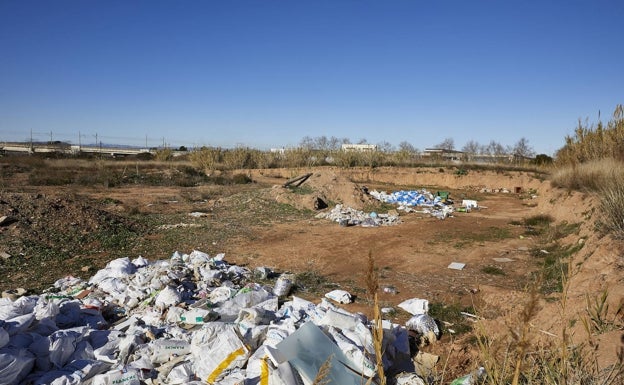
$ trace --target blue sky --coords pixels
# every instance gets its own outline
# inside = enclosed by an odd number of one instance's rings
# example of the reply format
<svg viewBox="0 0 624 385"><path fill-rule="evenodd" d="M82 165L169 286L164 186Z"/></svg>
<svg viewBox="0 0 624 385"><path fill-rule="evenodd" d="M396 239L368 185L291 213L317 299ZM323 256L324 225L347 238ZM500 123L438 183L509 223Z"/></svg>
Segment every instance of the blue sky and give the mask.
<svg viewBox="0 0 624 385"><path fill-rule="evenodd" d="M104 142L154 146L205 145L230 147L242 145L263 149L297 145L304 136L336 136L376 143L387 141L394 145L406 140L418 148L432 147L450 136L459 150L470 139L486 145L491 139L510 146L524 136L538 153L554 154L581 119L596 123L599 111L606 122L617 104L624 104L624 1L558 1L276 0L170 1L0 0L0 140L25 140L33 130L35 139L80 141L94 144L96 135Z"/></svg>

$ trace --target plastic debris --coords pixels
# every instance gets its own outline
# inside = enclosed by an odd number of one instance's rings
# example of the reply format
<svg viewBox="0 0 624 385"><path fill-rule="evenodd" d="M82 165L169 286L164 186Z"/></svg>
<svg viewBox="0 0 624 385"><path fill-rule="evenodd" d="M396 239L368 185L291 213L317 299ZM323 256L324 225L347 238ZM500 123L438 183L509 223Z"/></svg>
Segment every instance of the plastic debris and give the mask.
<svg viewBox="0 0 624 385"><path fill-rule="evenodd" d="M325 295L326 298L333 300L341 304L348 304L352 302L352 298L351 294L344 290L340 290L338 289L327 293Z"/></svg>
<svg viewBox="0 0 624 385"><path fill-rule="evenodd" d="M412 298L402 302L397 306L413 315L424 314L428 313L429 307L429 301L424 299Z"/></svg>
<svg viewBox="0 0 624 385"><path fill-rule="evenodd" d="M466 265L464 263L454 262L453 262L448 265L449 270L450 269L458 270L462 270L464 269Z"/></svg>
<svg viewBox="0 0 624 385"><path fill-rule="evenodd" d="M294 282L294 274L283 274L278 278L274 287L273 292L276 296L281 297L287 296L290 292L293 286Z"/></svg>
<svg viewBox="0 0 624 385"><path fill-rule="evenodd" d="M354 299L345 290L333 290L317 304L294 296L288 298L294 282L293 274L281 274L273 287L252 282L253 276L271 279L269 268L253 271L243 267L228 265L222 253L213 257L199 251L188 254L174 253L168 260L152 261L139 257L132 261L122 258L112 261L87 281L74 277L62 278L43 294L0 299L0 382L11 384L23 383L64 385L86 383L94 385L113 384L259 384L261 379L271 378L270 384L296 384L299 378L310 384L323 363L331 356L329 379L340 384L360 384L363 378L375 376L375 355L370 322L361 314L348 312L333 303L349 303ZM422 333L433 320L413 319L405 326L383 321L383 365L390 373L413 372L407 329ZM406 384L419 384L412 375Z"/></svg>
<svg viewBox="0 0 624 385"><path fill-rule="evenodd" d="M409 212L416 212L416 207L421 209L419 212L428 214L440 219L444 219L451 216L454 210L452 205L453 201L448 196L448 192L439 192L435 195L428 191L424 190L403 190L390 193L373 190L368 193L378 200L385 203L396 204L398 210Z"/></svg>
<svg viewBox="0 0 624 385"><path fill-rule="evenodd" d="M451 385L474 385L479 383L485 378L486 374L485 368L481 367L469 374L458 378L451 382Z"/></svg>
<svg viewBox="0 0 624 385"><path fill-rule="evenodd" d="M406 327L410 330L415 332L422 337L422 342L425 344L434 343L440 336L440 331L436 322L432 317L427 314L419 314L410 318L406 323Z"/></svg>
<svg viewBox="0 0 624 385"><path fill-rule="evenodd" d="M338 204L331 211L319 213L315 218L324 219L328 219L335 222L338 222L341 227L355 226L368 227L388 226L397 224L401 222L398 213L395 215L389 213L381 214L374 212L368 213Z"/></svg>

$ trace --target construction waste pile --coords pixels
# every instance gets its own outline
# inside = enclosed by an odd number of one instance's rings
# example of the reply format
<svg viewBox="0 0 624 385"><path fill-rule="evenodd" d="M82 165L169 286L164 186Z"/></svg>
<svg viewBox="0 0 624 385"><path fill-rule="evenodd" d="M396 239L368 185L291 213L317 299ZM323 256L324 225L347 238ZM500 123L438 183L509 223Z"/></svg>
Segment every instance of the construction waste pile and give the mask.
<svg viewBox="0 0 624 385"><path fill-rule="evenodd" d="M397 205L397 210L408 212L416 212L428 214L439 219L445 219L451 216L456 211L469 212L473 209L479 208L476 200L463 200L460 207L454 208L454 201L449 197L449 193L444 191L438 191L435 195L427 190L423 189L421 190L397 191L390 193L373 190L368 193L381 202Z"/></svg>
<svg viewBox="0 0 624 385"><path fill-rule="evenodd" d="M328 219L337 222L343 227L348 226L374 227L383 226L390 226L400 223L400 218L397 211L394 213L378 214L374 212L367 213L363 211L337 204L334 208L327 212L319 213L315 218L324 219Z"/></svg>
<svg viewBox="0 0 624 385"><path fill-rule="evenodd" d="M396 204L398 209L407 212L418 212L425 213L440 219L444 219L452 215L453 210L452 201L448 199L448 195L435 195L423 189L424 190L398 191L390 193L373 190L368 193L378 200L385 203ZM419 211L415 207L421 208Z"/></svg>
<svg viewBox="0 0 624 385"><path fill-rule="evenodd" d="M439 219L445 219L452 216L453 212L457 211L462 212L469 212L473 209L479 208L476 200L463 200L461 206L457 208L453 207L454 202L449 197L449 192L437 192L436 195L424 190L398 191L391 193L375 191L366 191L369 195L384 203L397 205L396 210L391 210L385 214L373 212L369 213L339 204L329 211L317 214L315 218L322 219L328 219L332 221L337 222L343 227L350 226L372 227L387 226L395 225L401 223L401 219L397 210L408 212L423 213Z"/></svg>
<svg viewBox="0 0 624 385"><path fill-rule="evenodd" d="M114 260L87 281L70 276L57 280L53 287L40 294L0 299L0 384L102 385L177 384L257 384L310 385L321 375L327 384L353 385L378 381L376 350L384 353L380 361L391 384L425 384L414 365L414 345L441 337L436 321L427 314L427 300L414 299L403 306L414 315L404 326L383 320L383 342L380 350L375 348L372 323L362 314L353 314L337 306L352 301L351 294L342 290L333 290L317 303L289 295L296 284L293 275L272 273L268 268L251 269L228 264L222 254L213 257L199 251L188 254L174 253L169 259L151 262L142 257L133 260L122 258ZM271 281L272 285L255 283Z"/></svg>

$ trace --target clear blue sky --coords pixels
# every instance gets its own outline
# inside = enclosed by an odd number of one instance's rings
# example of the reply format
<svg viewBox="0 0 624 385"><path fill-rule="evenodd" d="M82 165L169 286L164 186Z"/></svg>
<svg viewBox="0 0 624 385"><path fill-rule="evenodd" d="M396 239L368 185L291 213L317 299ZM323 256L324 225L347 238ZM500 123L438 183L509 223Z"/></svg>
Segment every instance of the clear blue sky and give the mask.
<svg viewBox="0 0 624 385"><path fill-rule="evenodd" d="M369 143L406 141L423 150L451 137L459 150L470 139L486 145L491 139L510 146L524 136L538 153L552 154L563 145L565 135L571 134L579 118L597 122L599 110L606 122L617 104L624 103L624 1L532 1L308 0L135 1L93 0L0 0L0 140L27 140L32 129L36 140L67 140L72 142L95 143L95 134L106 143L147 144L235 146L265 148L297 145L304 136L343 136L355 141L365 137Z"/></svg>

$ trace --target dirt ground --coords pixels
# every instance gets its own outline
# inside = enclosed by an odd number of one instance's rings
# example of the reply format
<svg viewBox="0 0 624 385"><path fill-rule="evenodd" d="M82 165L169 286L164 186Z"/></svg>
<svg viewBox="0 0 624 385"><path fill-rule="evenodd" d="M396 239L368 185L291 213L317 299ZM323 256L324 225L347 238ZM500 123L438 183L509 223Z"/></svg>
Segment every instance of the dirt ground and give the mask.
<svg viewBox="0 0 624 385"><path fill-rule="evenodd" d="M381 287L391 286L397 289L397 294L379 292L382 307L394 307L403 300L415 297L477 310L488 320L493 333L505 333L507 320L515 316L526 299L526 288L540 264L532 253L539 245L540 240L527 234L523 219L546 213L557 223L578 223L580 230L560 240L562 244L587 243L574 259L575 274L569 295L570 305L564 318L580 317L586 305L585 294L610 288L610 301L615 305L624 298L622 275L623 263L620 243L597 236L593 230L594 199L582 194L553 189L541 176L524 173L477 171L458 176L453 170L387 169L346 170L322 168L307 170L265 170L245 171L255 183L238 186L124 186L103 188L96 186L31 186L16 172L4 177L0 198L0 217L7 217L0 227L0 259L1 289L46 287L66 274L89 276L115 257L140 255L153 260L166 258L175 251L189 252L196 249L210 253L225 252L227 261L253 268L263 266L282 272L310 273L354 294L358 300L345 308L371 315L371 306L366 291L366 276L369 254L374 258ZM481 208L467 213L455 212L453 217L441 220L419 213L402 214L400 225L375 228L343 227L326 219L317 219L313 204L319 198L331 205L338 203L369 211L387 209L362 192L364 186L369 190L427 189L431 191L448 191L454 200L475 199ZM541 312L535 321L537 335L557 335L560 331L560 311L552 300L541 302ZM442 339L447 343L431 350L442 355L454 349L453 361L462 371L461 364L470 365L470 352L465 343L447 336ZM617 332L603 337L600 347L607 362L620 343ZM279 187L288 179L308 172L314 175L297 189ZM404 322L407 317L405 311L392 315L394 322ZM318 301L319 292L300 292L301 296ZM465 263L463 270L448 269L450 262ZM37 249L47 253L45 258L34 254ZM201 212L202 216L188 216L193 212Z"/></svg>

